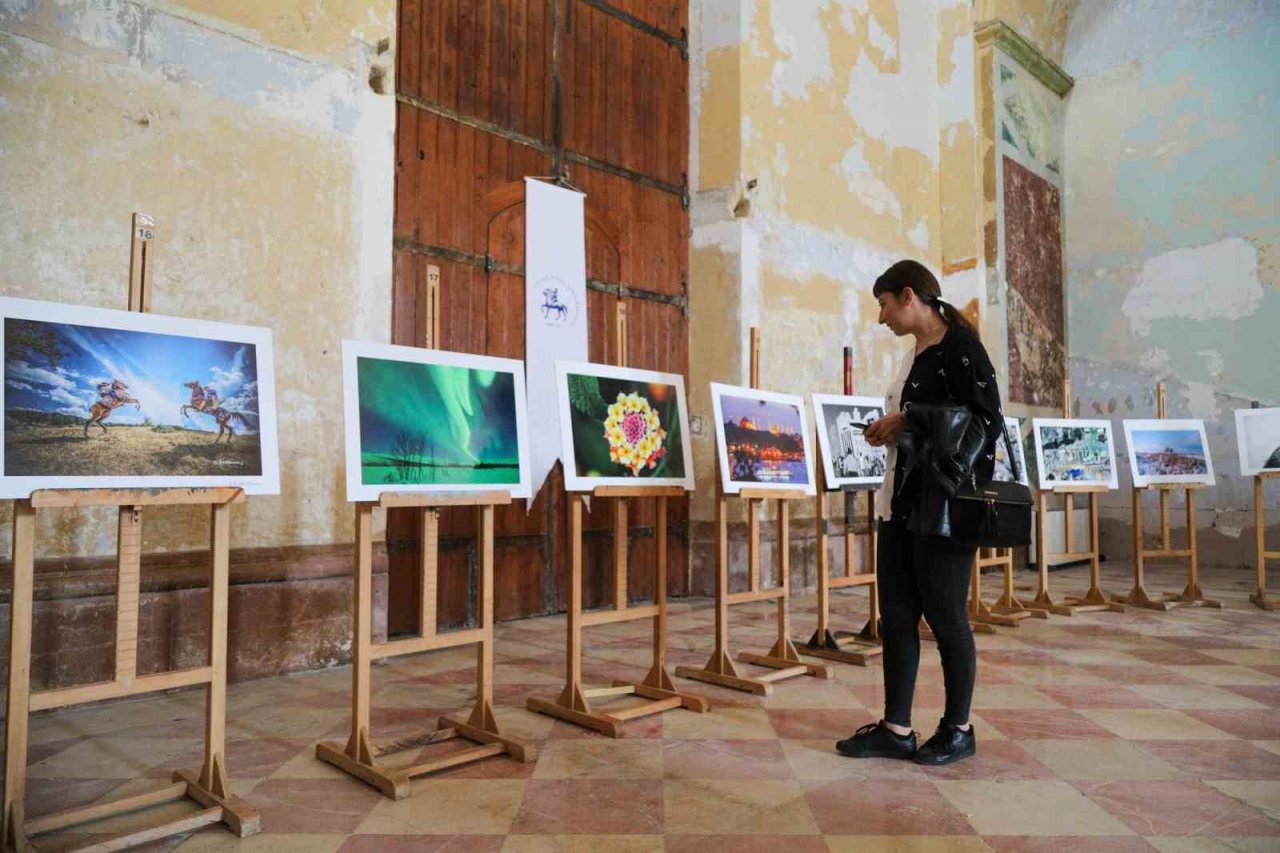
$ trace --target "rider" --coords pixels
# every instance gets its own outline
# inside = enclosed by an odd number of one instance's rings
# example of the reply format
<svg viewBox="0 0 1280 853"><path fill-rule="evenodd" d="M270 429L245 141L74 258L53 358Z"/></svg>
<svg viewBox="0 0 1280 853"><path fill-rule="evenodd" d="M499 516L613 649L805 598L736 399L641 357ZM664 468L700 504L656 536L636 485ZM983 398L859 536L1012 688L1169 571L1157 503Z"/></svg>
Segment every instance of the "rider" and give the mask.
<svg viewBox="0 0 1280 853"><path fill-rule="evenodd" d="M203 389L207 401L206 410L212 410L220 408L221 404L217 391L211 386L205 386Z"/></svg>
<svg viewBox="0 0 1280 853"><path fill-rule="evenodd" d="M120 380L116 379L109 380L98 383L97 388L99 396L99 402L108 407L113 407L123 401L123 392L127 390L128 386Z"/></svg>

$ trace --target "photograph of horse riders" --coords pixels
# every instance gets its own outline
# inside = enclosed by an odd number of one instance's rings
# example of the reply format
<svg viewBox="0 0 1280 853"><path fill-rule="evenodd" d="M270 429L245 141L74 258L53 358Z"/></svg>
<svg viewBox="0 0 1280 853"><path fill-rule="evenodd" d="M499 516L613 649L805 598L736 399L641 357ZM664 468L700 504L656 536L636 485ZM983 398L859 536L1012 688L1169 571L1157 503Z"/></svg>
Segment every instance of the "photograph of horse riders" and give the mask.
<svg viewBox="0 0 1280 853"><path fill-rule="evenodd" d="M4 312L3 477L81 478L86 477L260 477L264 474L258 348L253 342L170 334L18 316Z"/></svg>

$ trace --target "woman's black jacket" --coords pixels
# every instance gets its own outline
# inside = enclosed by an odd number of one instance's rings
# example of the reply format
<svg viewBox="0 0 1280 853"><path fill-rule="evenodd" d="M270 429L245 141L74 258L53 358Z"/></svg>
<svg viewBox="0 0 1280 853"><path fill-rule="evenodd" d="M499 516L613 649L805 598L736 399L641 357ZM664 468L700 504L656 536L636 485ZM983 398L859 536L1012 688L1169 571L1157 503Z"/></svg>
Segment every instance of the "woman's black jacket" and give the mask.
<svg viewBox="0 0 1280 853"><path fill-rule="evenodd" d="M950 536L948 501L963 483L986 484L993 478L996 443L1004 426L995 374L985 349L975 335L963 329L950 329L941 342L918 354L904 384L901 407L907 422L900 439L893 503L893 516L907 518L908 528L922 535Z"/></svg>

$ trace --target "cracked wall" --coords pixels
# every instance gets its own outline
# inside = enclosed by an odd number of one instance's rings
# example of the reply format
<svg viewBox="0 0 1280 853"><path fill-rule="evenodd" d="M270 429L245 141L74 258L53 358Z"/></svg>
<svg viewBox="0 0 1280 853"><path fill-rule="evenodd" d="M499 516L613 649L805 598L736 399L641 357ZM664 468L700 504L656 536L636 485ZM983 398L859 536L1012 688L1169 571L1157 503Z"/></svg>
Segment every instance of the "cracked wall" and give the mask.
<svg viewBox="0 0 1280 853"><path fill-rule="evenodd" d="M713 517L716 470L708 382L747 384L749 374L748 329L758 325L762 332L761 385L766 389L804 394L842 390L842 347L853 346L855 393L883 395L906 346L879 326L870 287L885 267L906 256L922 261L938 274L951 301L976 313L982 276L975 194L978 188L971 5L960 0L696 0L691 5L691 214L690 397L698 483L692 511L696 531ZM695 551L695 586L704 592L712 571ZM792 513L812 514L809 505Z"/></svg>
<svg viewBox="0 0 1280 853"><path fill-rule="evenodd" d="M1232 410L1257 400L1266 405L1280 405L1280 349L1274 341L1280 318L1280 161L1276 153L1275 128L1280 125L1280 62L1273 49L1280 30L1275 2L1228 4L1108 2L1082 5L1072 20L1063 63L1077 79L1066 113L1066 265L1071 363L1075 404L1082 416L1153 417L1155 383L1168 383L1170 417L1205 418L1218 485L1198 497L1203 552L1217 563L1253 563L1252 481L1239 477ZM1112 553L1128 553L1128 482L1106 500L1105 542ZM1268 517L1274 521L1280 497L1269 489Z"/></svg>
<svg viewBox="0 0 1280 853"><path fill-rule="evenodd" d="M127 294L129 216L137 210L156 218L153 310L158 313L265 326L274 331L282 495L256 498L233 509L232 547L312 545L351 539L350 513L342 496L339 340L345 337L386 340L389 323L394 105L369 87L370 66L389 64L396 4L383 0L324 7L312 2L67 0L0 0L0 218L0 254L5 258L4 291L15 296L123 309ZM40 556L111 554L115 545L114 516L107 513L40 513ZM203 513L176 510L148 510L144 545L149 552L205 547L208 525Z"/></svg>

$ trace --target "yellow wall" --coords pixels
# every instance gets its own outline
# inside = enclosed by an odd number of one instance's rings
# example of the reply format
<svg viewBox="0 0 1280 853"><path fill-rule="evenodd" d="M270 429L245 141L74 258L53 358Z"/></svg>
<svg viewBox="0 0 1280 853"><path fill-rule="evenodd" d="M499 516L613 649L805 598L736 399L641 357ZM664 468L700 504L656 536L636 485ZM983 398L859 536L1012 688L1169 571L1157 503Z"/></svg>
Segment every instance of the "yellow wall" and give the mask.
<svg viewBox="0 0 1280 853"><path fill-rule="evenodd" d="M158 313L271 327L274 333L282 495L256 498L234 510L233 546L263 546L340 541L351 536L341 477L342 440L339 344L344 337L386 340L389 324L393 110L391 98L374 94L366 83L378 40L393 36L394 0L344 4L321 13L312 1L141 3L84 1L0 12L0 185L5 187L0 245L6 295L115 308L126 307L130 213L147 212L156 218L153 310ZM41 556L106 553L115 549L113 521L104 515L42 516ZM203 514L155 511L144 526L148 551L203 546L207 532Z"/></svg>
<svg viewBox="0 0 1280 853"><path fill-rule="evenodd" d="M926 263L943 281L944 291L963 307L979 293L978 183L971 14L966 1L874 0L860 6L783 0L707 0L693 7L693 239L690 331L692 412L708 421L696 443L698 482L711 483L716 475L706 382L747 383L746 336L751 325L762 328L761 383L768 389L794 393L842 391L842 347L854 347L856 393L883 395L905 345L879 326L870 285L888 265L906 256ZM709 498L696 500L694 518L709 519L712 505ZM697 296L712 280L719 302Z"/></svg>

